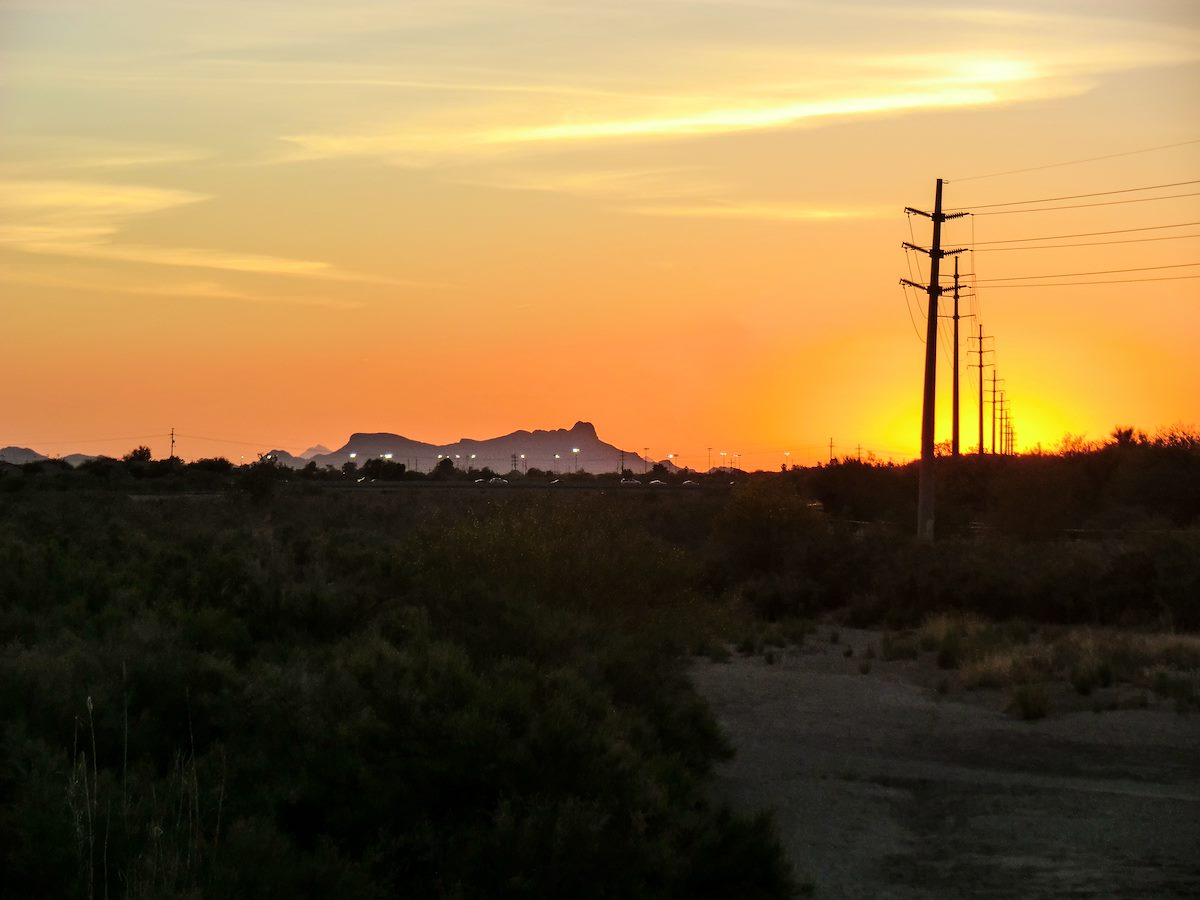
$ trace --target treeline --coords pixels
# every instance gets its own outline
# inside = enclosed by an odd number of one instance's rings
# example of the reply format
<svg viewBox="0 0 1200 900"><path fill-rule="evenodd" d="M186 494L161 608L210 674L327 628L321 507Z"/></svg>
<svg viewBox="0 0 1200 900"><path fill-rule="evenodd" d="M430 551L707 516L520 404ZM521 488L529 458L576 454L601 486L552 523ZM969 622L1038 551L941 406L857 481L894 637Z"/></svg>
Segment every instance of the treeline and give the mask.
<svg viewBox="0 0 1200 900"><path fill-rule="evenodd" d="M942 457L935 460L937 534L947 536L988 532L1023 538L1057 538L1069 534L1188 528L1200 524L1200 433L1178 427L1149 437L1130 428L1116 428L1109 442L1088 444L1076 439L1065 441L1060 453ZM398 462L381 458L335 467L287 468L268 456L238 467L225 458L202 459L187 463L177 458L153 460L144 446L119 459L98 458L73 467L55 459L19 465L0 464L0 492L18 493L27 490L115 490L131 492L235 492L261 497L320 486L355 489L408 484L564 485L626 488L615 474L599 476L584 472L559 474L533 469L498 474L490 469L459 469L447 458L429 472L416 472ZM828 464L773 473L718 470L705 474L669 470L660 465L638 479L644 486L732 487L785 481L809 502L818 503L828 516L843 521L890 525L904 531L915 523L918 467L846 458Z"/></svg>
<svg viewBox="0 0 1200 900"><path fill-rule="evenodd" d="M966 534L984 529L1021 538L1057 538L1073 531L1108 531L1187 528L1200 525L1200 434L1186 429L1168 429L1153 437L1118 427L1109 443L1089 444L1071 440L1061 452L1002 456L966 454L958 458L942 457L935 460L937 532L943 535ZM838 518L874 522L892 522L904 528L915 527L918 465L893 466L847 458L825 466L789 472L804 491L822 503L827 513Z"/></svg>

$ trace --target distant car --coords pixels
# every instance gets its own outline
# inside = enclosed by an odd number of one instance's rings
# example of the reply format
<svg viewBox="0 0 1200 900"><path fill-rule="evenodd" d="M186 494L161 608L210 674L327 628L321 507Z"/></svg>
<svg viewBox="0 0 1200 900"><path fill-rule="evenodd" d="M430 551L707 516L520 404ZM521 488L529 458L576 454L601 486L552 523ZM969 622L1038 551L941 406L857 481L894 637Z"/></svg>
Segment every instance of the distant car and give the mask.
<svg viewBox="0 0 1200 900"><path fill-rule="evenodd" d="M560 483L560 479L554 479L549 483L553 485Z"/></svg>
<svg viewBox="0 0 1200 900"><path fill-rule="evenodd" d="M508 484L507 480L501 477L492 477L488 483L493 484Z"/></svg>
<svg viewBox="0 0 1200 900"><path fill-rule="evenodd" d="M620 483L623 485L634 485L639 486L642 484L639 480L632 478L623 478Z"/></svg>
<svg viewBox="0 0 1200 900"><path fill-rule="evenodd" d="M479 479L475 479L474 483L477 484L482 484L486 482L486 480L482 478L477 478Z"/></svg>
<svg viewBox="0 0 1200 900"><path fill-rule="evenodd" d="M693 480L686 480L682 482L682 485L687 486L696 486L699 484Z"/></svg>
<svg viewBox="0 0 1200 900"><path fill-rule="evenodd" d="M667 483L659 479L655 479L648 482L652 486L662 486Z"/></svg>

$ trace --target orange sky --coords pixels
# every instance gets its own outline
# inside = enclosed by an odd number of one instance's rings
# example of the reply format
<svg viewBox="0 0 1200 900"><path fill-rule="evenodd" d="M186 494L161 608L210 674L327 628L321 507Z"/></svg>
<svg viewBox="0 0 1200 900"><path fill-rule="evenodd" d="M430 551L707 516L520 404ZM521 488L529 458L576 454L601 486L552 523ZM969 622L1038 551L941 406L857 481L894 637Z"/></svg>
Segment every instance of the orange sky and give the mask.
<svg viewBox="0 0 1200 900"><path fill-rule="evenodd" d="M1193 2L930 3L918 9L874 3L766 0L296 2L268 0L0 0L0 285L8 376L0 389L0 444L119 455L140 442L165 455L172 425L184 458L342 444L351 431L393 431L433 443L592 420L605 440L702 465L707 446L739 453L747 468L824 458L829 451L907 458L919 444L923 301L896 284L918 261L899 242L929 243L929 222L905 217L903 207L931 208L935 178L947 178L946 207L969 207L1200 180L1200 11ZM1101 438L1115 425L1200 424L1200 278L1013 290L992 279L1144 268L1052 282L1200 275L1200 224L1200 204L1200 196L967 218L947 224L947 246L980 246L961 260L981 281L962 311L978 314L994 344L1021 446L1056 444L1066 432ZM1099 246L1009 251L984 241L1153 228L1055 243L1167 238ZM963 369L963 446L976 441L975 373ZM1198 192L1193 184L1069 201L1060 206ZM941 356L938 440L949 438L950 364Z"/></svg>

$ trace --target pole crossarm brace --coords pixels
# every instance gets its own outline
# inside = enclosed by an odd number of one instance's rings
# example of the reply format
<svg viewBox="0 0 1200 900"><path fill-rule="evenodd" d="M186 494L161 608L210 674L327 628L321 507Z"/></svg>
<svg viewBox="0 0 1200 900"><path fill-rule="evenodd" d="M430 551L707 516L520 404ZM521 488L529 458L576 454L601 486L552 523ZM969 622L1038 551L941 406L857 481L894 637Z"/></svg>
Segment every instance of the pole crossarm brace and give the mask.
<svg viewBox="0 0 1200 900"><path fill-rule="evenodd" d="M932 255L932 251L909 242L902 242L902 247L923 253L927 255ZM950 250L938 250L941 257L951 256L962 252L966 252L971 248L959 248Z"/></svg>
<svg viewBox="0 0 1200 900"><path fill-rule="evenodd" d="M924 291L930 291L930 286L918 283L902 277L899 282L902 285L906 285ZM941 287L933 286L939 293L943 290Z"/></svg>
<svg viewBox="0 0 1200 900"><path fill-rule="evenodd" d="M936 218L940 221L945 221L966 216L971 215L971 211L965 211L949 214L945 214L938 212L930 213L910 207L905 207L903 211L907 214L915 214L932 219Z"/></svg>

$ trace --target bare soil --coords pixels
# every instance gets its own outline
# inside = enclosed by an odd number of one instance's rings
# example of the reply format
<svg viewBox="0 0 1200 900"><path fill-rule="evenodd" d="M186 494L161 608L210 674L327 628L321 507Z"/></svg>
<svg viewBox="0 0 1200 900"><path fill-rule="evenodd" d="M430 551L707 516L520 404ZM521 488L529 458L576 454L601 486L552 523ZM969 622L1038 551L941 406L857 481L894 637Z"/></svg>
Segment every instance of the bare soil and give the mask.
<svg viewBox="0 0 1200 900"><path fill-rule="evenodd" d="M930 653L915 661L871 660L868 674L859 672L868 643L879 644L880 633L840 628L834 644L827 629L769 663L762 655L694 665L693 680L737 748L736 758L720 768L718 789L743 811L772 810L797 875L819 898L1068 897L1200 897L1200 716L1182 714L1150 697L1147 708L1092 712L1066 685L1052 688L1052 712L1044 719L1024 722L1005 713L1006 695L999 690L941 694L933 687L942 677Z"/></svg>

